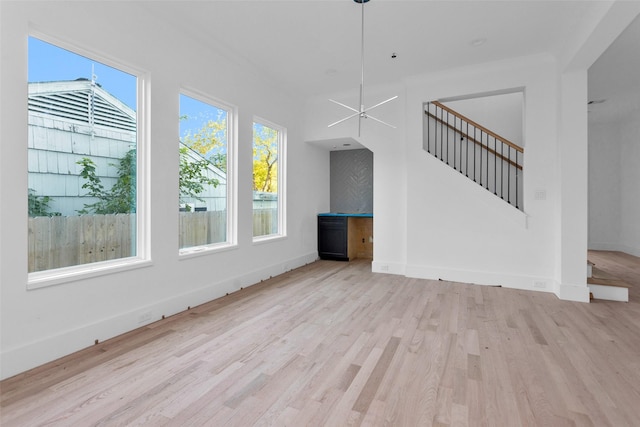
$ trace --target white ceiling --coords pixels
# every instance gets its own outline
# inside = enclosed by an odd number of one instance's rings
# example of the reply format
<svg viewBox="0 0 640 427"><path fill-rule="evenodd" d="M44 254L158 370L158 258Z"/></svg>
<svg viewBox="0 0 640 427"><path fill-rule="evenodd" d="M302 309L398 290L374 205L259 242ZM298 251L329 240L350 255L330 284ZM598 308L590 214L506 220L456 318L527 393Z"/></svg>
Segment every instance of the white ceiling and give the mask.
<svg viewBox="0 0 640 427"><path fill-rule="evenodd" d="M566 51L572 35L610 4L611 0L371 0L364 4L365 27L365 85L399 82L407 77L492 61L549 52L559 57ZM253 70L293 96L304 98L358 90L361 76L362 5L352 0L198 0L194 1L142 1L137 3L144 13L186 33L233 61ZM589 99L607 101L589 106L590 121L612 121L630 114L640 113L640 18L635 19L589 70ZM317 145L332 150L361 148L357 140L316 141ZM475 46L477 39L485 42Z"/></svg>
<svg viewBox="0 0 640 427"><path fill-rule="evenodd" d="M365 4L365 84L379 84L397 81L409 76L473 64L546 52L558 54L580 22L603 4L597 1L525 0L496 1L420 0L372 0ZM293 94L303 97L358 89L360 79L361 5L351 0L297 0L180 1L139 2L144 11L208 44L231 59L253 68ZM485 43L474 47L472 41L485 38ZM395 51L397 58L390 58Z"/></svg>

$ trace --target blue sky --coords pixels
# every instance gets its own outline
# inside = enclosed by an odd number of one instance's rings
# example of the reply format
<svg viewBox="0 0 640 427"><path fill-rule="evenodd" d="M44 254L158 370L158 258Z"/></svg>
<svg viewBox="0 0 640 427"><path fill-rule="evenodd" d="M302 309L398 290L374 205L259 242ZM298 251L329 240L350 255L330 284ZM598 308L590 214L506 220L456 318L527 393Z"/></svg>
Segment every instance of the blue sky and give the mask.
<svg viewBox="0 0 640 427"><path fill-rule="evenodd" d="M28 82L64 81L82 78L91 79L92 70L102 88L123 102L137 112L136 97L136 86L137 80L135 76L48 43L34 37L29 37L28 55ZM180 96L180 115L186 115L189 119L180 121L180 137L184 135L190 130L194 132L199 129L209 120L217 120L220 115L225 112L214 107L189 97ZM177 123L180 118L176 117Z"/></svg>
<svg viewBox="0 0 640 427"><path fill-rule="evenodd" d="M180 117L185 116L187 117L180 120L180 136L183 138L190 129L194 133L210 120L217 121L220 119L225 120L227 119L227 115L226 111L219 109L212 105L198 100L183 94L180 94Z"/></svg>
<svg viewBox="0 0 640 427"><path fill-rule="evenodd" d="M74 80L81 78L91 79L92 65L98 82L105 90L119 99L136 111L136 77L116 69L42 41L30 36L28 54L28 82L40 82Z"/></svg>

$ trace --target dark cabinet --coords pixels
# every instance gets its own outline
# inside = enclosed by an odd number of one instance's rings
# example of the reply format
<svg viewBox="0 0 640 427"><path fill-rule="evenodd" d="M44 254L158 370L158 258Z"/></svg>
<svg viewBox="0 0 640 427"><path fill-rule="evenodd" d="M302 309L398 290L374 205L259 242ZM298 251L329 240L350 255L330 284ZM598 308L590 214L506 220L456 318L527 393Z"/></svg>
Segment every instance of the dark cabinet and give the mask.
<svg viewBox="0 0 640 427"><path fill-rule="evenodd" d="M321 259L341 260L345 261L349 261L348 252L348 217L342 216L318 216L318 252Z"/></svg>
<svg viewBox="0 0 640 427"><path fill-rule="evenodd" d="M371 214L318 214L318 251L320 259L326 259L348 261L360 258L369 259L373 259L373 219Z"/></svg>

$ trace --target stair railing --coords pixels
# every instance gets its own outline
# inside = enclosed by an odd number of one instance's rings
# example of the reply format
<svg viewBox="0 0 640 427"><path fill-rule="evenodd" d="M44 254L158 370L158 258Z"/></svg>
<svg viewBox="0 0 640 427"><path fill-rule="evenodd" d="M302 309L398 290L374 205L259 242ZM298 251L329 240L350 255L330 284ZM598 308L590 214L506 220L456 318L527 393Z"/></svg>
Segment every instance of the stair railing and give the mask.
<svg viewBox="0 0 640 427"><path fill-rule="evenodd" d="M503 137L437 101L432 101L425 105L425 131L424 147L426 151L475 182L517 208L521 210L522 202L522 168L524 153L524 149Z"/></svg>

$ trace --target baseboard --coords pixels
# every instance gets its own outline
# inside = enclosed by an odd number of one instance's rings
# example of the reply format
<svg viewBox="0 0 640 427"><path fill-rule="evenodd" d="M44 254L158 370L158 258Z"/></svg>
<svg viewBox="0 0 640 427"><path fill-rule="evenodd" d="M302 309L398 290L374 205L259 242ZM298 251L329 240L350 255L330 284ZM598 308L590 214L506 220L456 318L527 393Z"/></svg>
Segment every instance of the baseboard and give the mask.
<svg viewBox="0 0 640 427"><path fill-rule="evenodd" d="M5 379L91 346L97 340L101 342L162 319L196 306L205 303L272 277L313 262L317 259L317 251L283 261L208 285L184 294L180 294L104 319L14 348L3 348L0 354L0 379Z"/></svg>
<svg viewBox="0 0 640 427"><path fill-rule="evenodd" d="M481 285L496 286L500 286L508 288L556 293L555 292L555 283L553 278L523 275L517 275L483 271L461 269L443 268L439 268L420 265L410 265L406 267L406 276L409 277L434 280L442 280Z"/></svg>
<svg viewBox="0 0 640 427"><path fill-rule="evenodd" d="M558 286L558 290L556 294L559 299L570 301L580 302L584 302L588 303L590 300L589 292L589 288L585 285L566 285L560 284Z"/></svg>
<svg viewBox="0 0 640 427"><path fill-rule="evenodd" d="M400 275L405 275L405 264L393 262L375 261L375 259L372 263L372 272L378 273L382 273Z"/></svg>

